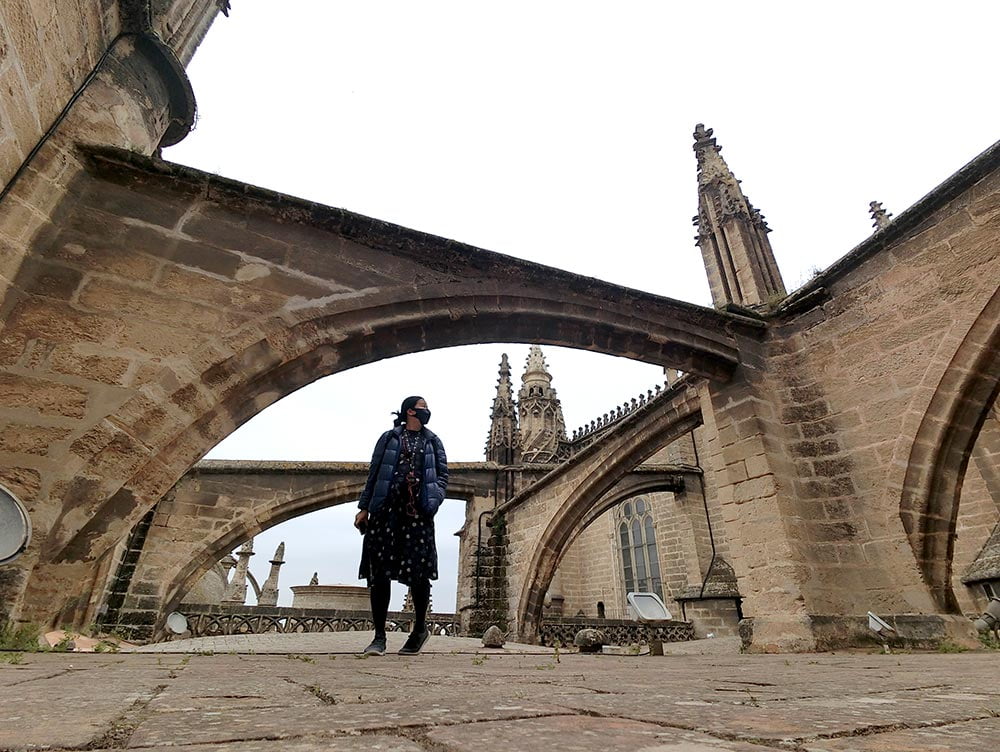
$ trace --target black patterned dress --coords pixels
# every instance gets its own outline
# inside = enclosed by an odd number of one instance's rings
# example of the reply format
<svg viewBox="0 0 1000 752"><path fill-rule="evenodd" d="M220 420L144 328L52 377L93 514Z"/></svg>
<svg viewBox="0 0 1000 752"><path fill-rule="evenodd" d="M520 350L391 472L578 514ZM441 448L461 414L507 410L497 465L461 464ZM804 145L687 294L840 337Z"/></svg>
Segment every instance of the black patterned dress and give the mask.
<svg viewBox="0 0 1000 752"><path fill-rule="evenodd" d="M424 452L424 439L419 432L404 430L400 438L400 453L387 499L374 515L370 516L363 544L359 578L368 580L369 587L376 580L386 577L406 585L425 580L436 580L438 576L438 564L433 520L420 512L419 496ZM408 477L416 478L417 482L411 486L407 481Z"/></svg>

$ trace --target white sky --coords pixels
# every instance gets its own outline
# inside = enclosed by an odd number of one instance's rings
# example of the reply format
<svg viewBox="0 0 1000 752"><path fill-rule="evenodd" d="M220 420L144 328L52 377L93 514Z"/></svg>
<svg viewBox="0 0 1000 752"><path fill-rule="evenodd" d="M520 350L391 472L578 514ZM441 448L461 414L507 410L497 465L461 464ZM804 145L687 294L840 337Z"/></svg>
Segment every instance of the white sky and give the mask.
<svg viewBox="0 0 1000 752"><path fill-rule="evenodd" d="M997 139L1000 111L996 85L999 5L993 2L689 3L643 2L352 2L236 0L229 19L220 16L188 69L200 107L197 129L164 155L169 160L504 253L695 303L711 304L690 218L697 212L696 176L691 134L698 121L712 127L730 166L773 230L771 242L789 291L848 251L872 232L867 203L877 199L897 215ZM397 358L326 378L292 395L252 420L208 454L217 458L364 460L402 397L415 392L426 397L434 414L430 427L440 433L453 460L480 460L501 351L510 354L516 382L528 351L526 344L453 348ZM280 602L290 603L289 585L304 584L317 569L323 583L355 583L360 538L348 528L352 510L341 508L287 522L257 537L252 571L262 579L277 541L288 542ZM570 430L660 381L660 368L605 356L545 347ZM433 591L435 610L453 609L460 502L450 502L437 517L443 577Z"/></svg>

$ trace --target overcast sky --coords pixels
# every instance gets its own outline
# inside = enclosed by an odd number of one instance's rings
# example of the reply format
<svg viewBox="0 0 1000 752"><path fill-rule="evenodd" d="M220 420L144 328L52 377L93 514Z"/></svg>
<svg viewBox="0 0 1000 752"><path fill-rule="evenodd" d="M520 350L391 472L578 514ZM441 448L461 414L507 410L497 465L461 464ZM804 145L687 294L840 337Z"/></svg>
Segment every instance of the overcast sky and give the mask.
<svg viewBox="0 0 1000 752"><path fill-rule="evenodd" d="M219 17L188 69L200 107L196 131L163 155L169 160L507 254L700 304L712 302L690 220L698 208L691 132L699 121L713 128L729 165L772 229L771 242L789 292L871 234L868 202L878 200L897 215L997 139L1000 107L996 93L998 4L993 2L687 3L645 2L361 2L234 0L230 18ZM440 350L389 360L319 380L261 413L211 451L210 458L364 460L402 396L422 394L452 460L481 460L500 354L508 351L518 381L528 346L498 344ZM360 538L349 529L353 509L336 509L287 522L258 536L253 571L262 579L277 541L288 543L280 602L290 603L289 585L304 584L315 570L323 582L355 583ZM545 347L570 430L662 380L660 368L605 356ZM453 609L457 542L449 536L462 524L462 504L451 501L437 517L443 576L433 593L435 610Z"/></svg>

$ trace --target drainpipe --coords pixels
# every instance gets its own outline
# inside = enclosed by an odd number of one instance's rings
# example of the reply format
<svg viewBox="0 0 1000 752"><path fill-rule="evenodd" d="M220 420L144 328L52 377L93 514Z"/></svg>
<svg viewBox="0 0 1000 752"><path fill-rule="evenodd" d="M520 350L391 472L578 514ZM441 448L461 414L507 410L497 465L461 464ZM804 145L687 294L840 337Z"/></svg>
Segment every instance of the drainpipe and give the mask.
<svg viewBox="0 0 1000 752"><path fill-rule="evenodd" d="M703 598L706 587L717 557L716 545L709 510L707 504L707 499L703 477L704 471L700 464L696 441L692 430L691 435L695 458L695 466L701 471L698 477L710 539L712 554L711 560L702 582L699 596L699 600Z"/></svg>

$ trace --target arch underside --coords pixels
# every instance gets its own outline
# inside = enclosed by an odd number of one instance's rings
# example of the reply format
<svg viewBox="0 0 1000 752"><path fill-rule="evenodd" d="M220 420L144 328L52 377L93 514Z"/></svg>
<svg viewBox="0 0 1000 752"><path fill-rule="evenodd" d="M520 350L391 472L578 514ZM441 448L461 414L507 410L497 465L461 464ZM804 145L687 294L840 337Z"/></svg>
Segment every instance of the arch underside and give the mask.
<svg viewBox="0 0 1000 752"><path fill-rule="evenodd" d="M304 494L290 499L276 507L263 517L251 513L248 520L242 517L236 519L211 540L205 542L183 566L178 572L168 575L169 583L164 592L165 613L176 607L186 592L198 582L223 556L248 539L286 521L327 508L357 502L365 483L361 481L346 486ZM450 482L447 498L468 501L474 497L479 490L475 482L464 482L460 477L455 483Z"/></svg>
<svg viewBox="0 0 1000 752"><path fill-rule="evenodd" d="M429 313L427 300L410 302L407 316L398 311L394 316L354 312L307 320L292 327L276 321L270 333L221 362L214 364L199 377L199 388L209 387L218 394L218 402L207 409L170 441L165 441L129 481L100 500L74 499L75 519L82 507L97 504L88 521L75 533L58 524L50 536L51 549L63 561L95 559L120 537L121 530L109 532L108 525L124 517L130 527L179 477L221 439L278 399L324 376L390 357L450 346L523 340L583 349L710 373L716 378L727 378L735 364L735 350L667 327L660 330L670 333L656 338L644 329L648 321L600 321L598 309L578 309L550 300L533 300L534 312L514 315L504 300L489 295L495 310L489 311L488 301L441 299L448 309ZM132 419L107 419L118 425L162 421L161 416L132 416L128 405L121 411ZM101 454L91 460L87 475L102 477ZM176 403L191 386L183 385L166 398ZM108 455L107 464L121 464L117 446ZM284 352L290 342L302 351L289 355ZM356 320L353 331L344 318ZM602 318L617 319L606 312Z"/></svg>
<svg viewBox="0 0 1000 752"><path fill-rule="evenodd" d="M151 305L130 311L65 307L66 346L83 337L73 315L116 332L104 354L110 358L138 347L144 364L142 380L115 391L114 400L98 400L66 454L65 469L52 472L52 511L25 598L51 608L43 581L55 578L78 580L85 568L100 560L141 518L213 446L269 405L318 378L395 356L449 346L517 341L571 347L663 365L720 381L729 379L740 359L741 342L758 339L766 327L763 322L656 296L456 243L122 151L90 150L64 211L66 219L38 247L43 263L77 264L65 247L111 248L124 259L139 256L195 283L177 292L155 280L114 282ZM30 338L34 301L7 324L12 337ZM29 275L14 282L32 301L43 300ZM162 316L176 306L192 313L191 326ZM151 334L169 329L169 342L143 349ZM51 330L60 329L59 307L46 306ZM212 272L214 262L233 265L230 271ZM125 247L118 241L140 228ZM285 255L267 255L278 245Z"/></svg>
<svg viewBox="0 0 1000 752"><path fill-rule="evenodd" d="M1000 289L986 305L957 350L939 383L919 427L909 456L900 505L900 516L922 575L938 605L947 613L960 613L960 608L951 584L953 559L960 498L965 475L976 441L1000 391Z"/></svg>
<svg viewBox="0 0 1000 752"><path fill-rule="evenodd" d="M700 405L697 395L691 389L681 389L670 398L638 414L601 443L601 454L611 460L582 466L570 477L572 490L549 521L532 554L517 607L517 618L521 637L530 641L538 631L544 608L544 598L561 559L572 543L593 520L616 503L640 492L641 484L622 484L622 480L634 468L661 448L699 426L702 421ZM676 481L660 484L654 480L650 487L660 486L658 490L677 490Z"/></svg>

